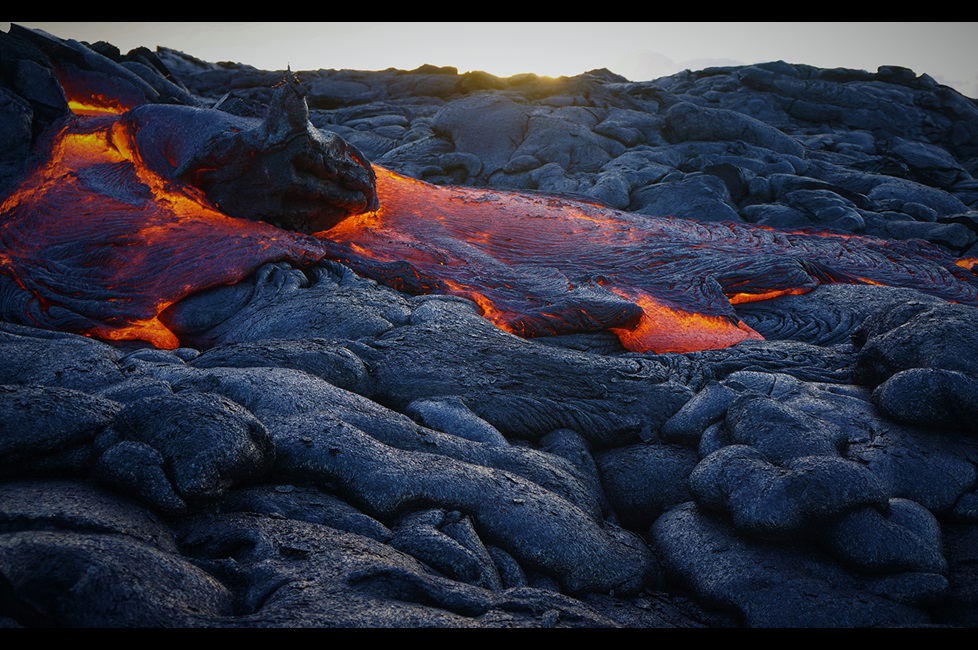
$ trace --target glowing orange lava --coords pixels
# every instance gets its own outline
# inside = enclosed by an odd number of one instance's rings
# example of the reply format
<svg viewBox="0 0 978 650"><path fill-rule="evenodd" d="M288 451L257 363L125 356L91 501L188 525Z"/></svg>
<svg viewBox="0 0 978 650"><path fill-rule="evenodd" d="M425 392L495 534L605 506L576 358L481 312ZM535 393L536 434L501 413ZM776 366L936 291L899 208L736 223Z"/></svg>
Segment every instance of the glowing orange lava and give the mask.
<svg viewBox="0 0 978 650"><path fill-rule="evenodd" d="M724 347L761 336L739 320L733 305L806 292L824 282L872 283L915 288L959 303L978 304L977 260L955 260L936 247L919 241L899 242L854 236L776 230L735 223L708 223L633 214L586 202L539 194L431 185L375 166L380 209L351 217L312 237L224 215L195 187L160 176L145 165L122 101L89 92L71 100L73 115L44 141L22 184L0 204L0 273L12 279L23 306L23 323L115 340L142 339L162 348L178 347L178 338L157 318L164 309L196 291L240 281L263 263L282 260L302 266L327 258L343 262L362 275L408 293L444 292L473 299L488 319L509 333L530 337L610 330L632 351L681 352Z"/></svg>
<svg viewBox="0 0 978 650"><path fill-rule="evenodd" d="M543 195L474 188L433 186L375 166L381 209L350 218L320 235L327 243L330 257L347 263L362 274L387 283L391 271L422 279L417 292L440 291L474 299L489 320L506 330L527 337L611 329L630 351L680 352L725 347L760 335L741 322L732 305L804 293L825 282L884 284L913 287L952 300L976 304L978 282L941 251L922 242L893 242L851 235L779 230L734 223L707 223L630 214L587 202ZM640 318L628 306L640 308Z"/></svg>
<svg viewBox="0 0 978 650"><path fill-rule="evenodd" d="M11 277L28 293L25 321L38 326L73 331L111 340L144 340L167 350L179 346L178 338L157 319L166 307L203 288L238 282L265 261L288 260L305 264L321 259L322 251L316 240L267 225L230 218L213 208L196 188L169 182L148 170L133 147L132 136L114 117L71 118L51 139L50 154L33 167L18 189L0 204L0 272Z"/></svg>

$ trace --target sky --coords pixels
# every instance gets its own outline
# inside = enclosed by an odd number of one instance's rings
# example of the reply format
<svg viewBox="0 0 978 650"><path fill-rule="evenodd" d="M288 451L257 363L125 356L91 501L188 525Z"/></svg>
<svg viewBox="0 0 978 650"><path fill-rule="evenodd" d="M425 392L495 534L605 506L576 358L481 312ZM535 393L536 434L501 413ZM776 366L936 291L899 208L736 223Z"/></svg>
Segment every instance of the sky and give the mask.
<svg viewBox="0 0 978 650"><path fill-rule="evenodd" d="M248 64L263 70L352 69L356 70L413 69L423 64L456 67L460 73L478 69L503 77L526 72L550 76L573 75L604 67L635 82L653 79L687 69L700 69L715 65L741 65L780 60L826 68L844 67L875 72L880 65L898 65L929 76L971 98L978 98L978 22L428 22L45 22L13 21L22 26L38 28L60 38L91 42L103 40L118 46L123 53L139 46L172 48L210 62L229 61ZM0 29L8 31L10 23L0 22Z"/></svg>

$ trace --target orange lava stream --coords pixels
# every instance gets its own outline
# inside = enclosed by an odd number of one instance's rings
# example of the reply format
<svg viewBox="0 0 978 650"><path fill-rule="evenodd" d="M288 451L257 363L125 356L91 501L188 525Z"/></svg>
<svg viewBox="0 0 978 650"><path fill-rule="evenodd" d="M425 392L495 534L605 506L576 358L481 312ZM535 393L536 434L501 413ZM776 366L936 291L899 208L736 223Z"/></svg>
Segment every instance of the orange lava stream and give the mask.
<svg viewBox="0 0 978 650"><path fill-rule="evenodd" d="M970 257L966 258L961 258L955 261L956 265L968 270L975 270L978 266L978 257Z"/></svg>
<svg viewBox="0 0 978 650"><path fill-rule="evenodd" d="M0 272L14 278L17 284L34 295L35 309L26 317L44 327L49 319L58 327L109 340L145 340L162 349L178 348L178 338L157 318L166 307L201 289L241 281L261 262L281 260L310 263L322 258L317 240L259 223L230 218L214 208L196 188L171 182L148 170L132 146L132 137L113 116L71 118L53 138L49 156L33 167L18 189L0 205L0 251Z"/></svg>
<svg viewBox="0 0 978 650"><path fill-rule="evenodd" d="M734 305L770 300L779 297L789 295L802 295L811 289L804 288L788 288L790 289L775 290L759 293L735 293L728 295L729 302Z"/></svg>
<svg viewBox="0 0 978 650"><path fill-rule="evenodd" d="M35 159L24 182L0 204L0 269L27 295L25 320L44 327L74 331L110 340L145 340L160 348L175 349L180 341L158 318L164 309L196 291L241 281L262 263L284 260L300 266L328 258L347 264L360 274L409 293L443 292L470 298L499 328L524 337L610 330L632 351L683 352L725 347L762 336L741 322L732 305L806 292L826 281L910 286L952 300L978 305L977 258L956 261L923 242L891 242L859 237L637 215L578 200L495 189L436 186L375 166L380 209L351 217L312 237L224 215L197 188L165 178L147 168L135 146L134 126L122 119L127 103L89 93L69 102L75 113L47 143L47 157Z"/></svg>
<svg viewBox="0 0 978 650"><path fill-rule="evenodd" d="M763 336L739 320L721 316L711 316L690 312L664 304L646 293L634 290L612 290L632 300L641 307L643 312L638 325L633 328L610 328L619 338L625 348L632 351L681 352L725 348L747 339L763 340Z"/></svg>
<svg viewBox="0 0 978 650"><path fill-rule="evenodd" d="M777 230L743 224L721 224L629 214L584 201L491 189L435 186L375 166L380 209L350 218L318 236L329 242L331 257L352 265L359 272L384 282L383 265L407 261L415 274L440 291L473 299L496 326L524 337L602 328L612 330L631 351L682 352L726 347L747 339L763 338L737 318L734 305L805 293L825 281L910 286L974 304L977 288L973 277L935 248L843 234ZM642 308L638 322L616 323L603 316L583 317L588 308L588 297L576 303L560 303L580 285L616 296Z"/></svg>

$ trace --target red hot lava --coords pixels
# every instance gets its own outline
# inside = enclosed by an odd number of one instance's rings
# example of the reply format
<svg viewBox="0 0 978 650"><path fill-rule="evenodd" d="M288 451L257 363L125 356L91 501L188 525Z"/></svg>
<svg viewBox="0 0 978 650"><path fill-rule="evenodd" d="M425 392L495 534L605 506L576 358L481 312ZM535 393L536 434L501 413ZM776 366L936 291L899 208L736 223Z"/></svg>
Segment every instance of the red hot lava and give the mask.
<svg viewBox="0 0 978 650"><path fill-rule="evenodd" d="M919 241L890 241L849 235L779 230L736 223L704 223L682 219L631 214L590 203L547 196L483 189L433 186L376 167L381 209L351 217L319 236L328 242L330 256L379 281L466 296L481 306L486 317L504 329L525 337L560 334L609 328L615 332L627 349L635 351L678 352L725 347L759 335L739 320L732 305L805 292L824 282L871 283L915 288L953 301L978 304L978 277L935 247Z"/></svg>
<svg viewBox="0 0 978 650"><path fill-rule="evenodd" d="M81 116L69 119L48 141L23 181L0 205L0 273L10 277L20 290L21 314L4 314L33 326L71 331L112 340L139 339L168 350L178 346L177 337L157 319L160 313L170 305L201 289L240 281L262 262L283 260L309 264L323 257L318 240L266 224L229 217L217 210L197 188L165 178L147 167L135 142L135 132L111 108L85 103Z"/></svg>
<svg viewBox="0 0 978 650"><path fill-rule="evenodd" d="M180 342L157 318L165 308L191 294L218 285L238 282L264 262L284 260L302 266L326 258L341 261L363 275L410 293L442 292L472 298L495 325L521 336L530 337L611 329L629 350L664 352L721 348L759 335L739 320L732 305L808 291L824 282L870 283L914 288L953 301L978 305L978 278L968 265L921 241L896 242L856 236L782 231L736 223L709 223L632 214L586 202L536 194L432 185L374 166L380 208L350 217L312 236L225 215L200 189L145 164L148 155L168 151L167 142L152 143L159 151L143 152L137 136L141 124L120 104L88 96L58 131L51 134L23 181L0 205L0 273L11 278L17 298L7 297L4 315L34 326L72 331L106 339L140 339L162 348L175 348ZM11 317L12 301L20 312Z"/></svg>

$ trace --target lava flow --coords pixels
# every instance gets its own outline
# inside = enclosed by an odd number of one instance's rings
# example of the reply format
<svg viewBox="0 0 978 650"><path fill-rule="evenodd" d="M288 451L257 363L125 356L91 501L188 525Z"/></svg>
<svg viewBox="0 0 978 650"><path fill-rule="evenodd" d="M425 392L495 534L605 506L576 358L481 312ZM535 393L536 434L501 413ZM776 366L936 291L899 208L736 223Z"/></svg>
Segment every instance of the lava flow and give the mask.
<svg viewBox="0 0 978 650"><path fill-rule="evenodd" d="M847 235L800 231L783 231L737 223L708 223L627 213L583 201L534 194L471 188L433 186L375 166L381 209L351 217L319 235L326 241L330 256L383 283L418 293L436 291L469 297L481 307L486 317L505 330L528 337L610 329L632 351L680 352L725 347L748 338L762 338L738 318L732 305L805 292L824 282L866 283L910 287L957 302L978 304L978 276L935 247L920 241L891 241Z"/></svg>
<svg viewBox="0 0 978 650"><path fill-rule="evenodd" d="M630 351L689 351L725 347L759 335L740 321L732 305L808 291L824 282L872 283L915 288L953 301L978 305L978 279L972 269L925 242L898 242L843 235L780 231L736 223L709 223L632 214L586 202L536 194L432 185L374 166L379 208L350 216L313 235L304 235L260 221L229 216L186 178L159 168L180 166L172 156L193 146L179 130L157 128L152 139L137 137L149 119L198 120L195 128L206 137L208 128L238 133L246 118L223 117L220 111L174 106L140 113L89 93L60 126L48 133L20 185L0 203L0 313L5 319L107 339L140 339L162 348L178 347L178 338L157 318L164 309L194 292L242 280L263 263L282 260L302 266L326 258L343 262L361 274L408 293L447 293L471 298L494 324L520 336L529 337L612 330ZM345 195L343 206L357 203Z"/></svg>
<svg viewBox="0 0 978 650"><path fill-rule="evenodd" d="M84 104L83 117L72 117L55 133L19 187L0 204L0 274L8 276L20 292L6 297L2 316L41 328L65 330L111 340L140 339L169 350L178 346L178 339L157 317L168 306L201 289L242 280L262 262L281 260L310 263L322 258L319 241L266 224L228 217L213 207L196 187L172 182L147 168L134 144L134 134L107 105Z"/></svg>

